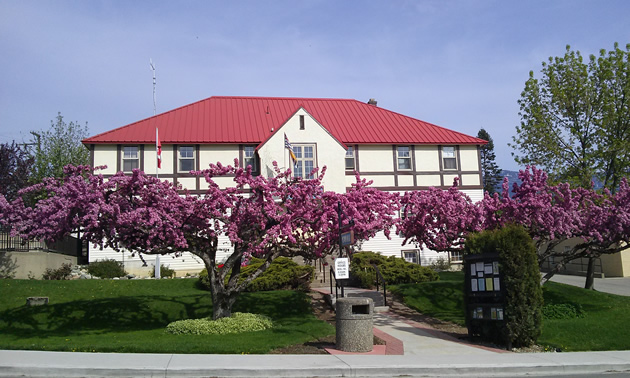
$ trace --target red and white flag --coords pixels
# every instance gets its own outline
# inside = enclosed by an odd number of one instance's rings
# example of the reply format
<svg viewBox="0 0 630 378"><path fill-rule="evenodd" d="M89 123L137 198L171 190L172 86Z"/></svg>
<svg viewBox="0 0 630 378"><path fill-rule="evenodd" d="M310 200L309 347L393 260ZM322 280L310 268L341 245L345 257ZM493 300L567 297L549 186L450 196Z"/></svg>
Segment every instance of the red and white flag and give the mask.
<svg viewBox="0 0 630 378"><path fill-rule="evenodd" d="M160 140L159 139L158 130L156 127L156 141L157 161L157 167L160 168L161 168L162 157L161 156L162 149Z"/></svg>

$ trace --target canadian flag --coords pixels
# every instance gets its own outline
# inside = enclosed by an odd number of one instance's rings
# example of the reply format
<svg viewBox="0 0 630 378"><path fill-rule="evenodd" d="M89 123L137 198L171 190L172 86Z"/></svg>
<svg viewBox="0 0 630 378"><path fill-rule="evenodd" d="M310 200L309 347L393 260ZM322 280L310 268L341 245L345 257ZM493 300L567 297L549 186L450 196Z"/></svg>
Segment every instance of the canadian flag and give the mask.
<svg viewBox="0 0 630 378"><path fill-rule="evenodd" d="M161 155L162 150L161 143L159 137L158 130L156 127L156 141L157 161L157 167L160 168L161 168L161 164L162 160Z"/></svg>

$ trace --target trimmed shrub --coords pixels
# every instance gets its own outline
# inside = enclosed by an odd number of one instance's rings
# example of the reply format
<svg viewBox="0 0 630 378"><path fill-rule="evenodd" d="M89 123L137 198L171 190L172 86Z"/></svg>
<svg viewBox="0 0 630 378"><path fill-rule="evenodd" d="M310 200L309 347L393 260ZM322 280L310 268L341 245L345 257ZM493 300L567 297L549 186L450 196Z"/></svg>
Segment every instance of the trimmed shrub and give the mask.
<svg viewBox="0 0 630 378"><path fill-rule="evenodd" d="M56 269L47 268L43 274L43 280L69 280L72 270L72 265L69 263L67 263L62 265L60 268Z"/></svg>
<svg viewBox="0 0 630 378"><path fill-rule="evenodd" d="M245 313L236 312L229 318L222 318L215 320L210 319L212 318L192 319L184 320L173 322L167 325L165 332L178 335L181 334L194 334L198 335L221 334L239 333L246 332L259 331L272 328L273 324L272 320L266 316L257 314Z"/></svg>
<svg viewBox="0 0 630 378"><path fill-rule="evenodd" d="M93 262L88 265L88 273L95 277L104 278L109 278L122 277L127 274L124 269L123 263L112 259L106 259L104 260L100 260Z"/></svg>
<svg viewBox="0 0 630 378"><path fill-rule="evenodd" d="M285 257L279 257L273 261L267 270L249 284L245 291L268 291L285 289L302 290L309 290L314 268L311 266L301 266L289 258ZM255 272L265 261L257 258L252 258L247 266L242 267L239 282L241 282ZM200 286L206 289L210 288L209 280L207 270L203 269L199 275L199 282ZM226 279L228 281L229 275Z"/></svg>
<svg viewBox="0 0 630 378"><path fill-rule="evenodd" d="M168 266L162 265L160 265L160 277L163 278L173 278L176 276L176 272ZM152 269L150 275L153 278L155 278L155 269Z"/></svg>
<svg viewBox="0 0 630 378"><path fill-rule="evenodd" d="M485 337L496 342L510 340L514 347L529 346L535 343L541 332L543 297L540 282L540 276L535 247L531 237L524 228L520 226L511 225L501 229L484 231L479 233L469 235L466 241L465 248L465 254L499 253L499 268L503 276L503 286L505 293L504 322L490 322ZM467 312L467 318L473 316Z"/></svg>
<svg viewBox="0 0 630 378"><path fill-rule="evenodd" d="M405 261L404 259L393 256L387 257L378 253L365 251L353 254L351 264L351 277L355 285L364 288L373 288L376 284L376 273L372 265L377 265L387 284L391 285L407 283L416 283L440 280L438 274L429 268Z"/></svg>

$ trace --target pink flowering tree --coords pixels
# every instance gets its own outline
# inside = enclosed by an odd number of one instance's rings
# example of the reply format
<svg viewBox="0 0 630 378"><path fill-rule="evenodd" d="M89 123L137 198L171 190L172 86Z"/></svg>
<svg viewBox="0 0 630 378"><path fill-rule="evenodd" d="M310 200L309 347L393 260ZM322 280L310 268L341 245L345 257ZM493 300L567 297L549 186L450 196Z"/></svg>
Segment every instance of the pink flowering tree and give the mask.
<svg viewBox="0 0 630 378"><path fill-rule="evenodd" d="M554 264L549 272L542 279L543 284L570 261L583 257L593 258L608 253L616 253L628 248L628 240L630 236L628 225L629 207L627 182L623 181L618 192L612 195L606 190L602 195L591 189L573 188L567 183L549 185L545 172L533 166L519 172L520 185L513 183L512 196L509 195L507 177L504 181L502 195L486 196L481 205L484 222L483 227L489 229L503 226L510 223L520 224L526 228L536 243L539 265L541 266L552 258ZM593 266L589 264L586 287L592 288ZM572 238L576 239L567 249L559 248L560 243Z"/></svg>
<svg viewBox="0 0 630 378"><path fill-rule="evenodd" d="M48 196L29 209L18 199L10 204L0 199L1 222L13 224L13 232L24 237L53 241L78 230L83 238L97 245L110 247L116 250L124 249L141 254L178 254L189 252L199 257L207 268L213 302L213 319L229 316L236 298L250 282L266 270L274 259L280 256L303 256L311 259L334 251L338 238L339 223L336 206L341 203L345 214L342 225L353 219L355 236L360 239L370 238L380 230L388 230L393 224L397 206L396 197L369 187L367 182L359 179L346 194L325 192L321 182L323 173L311 180L293 179L288 172L280 172L277 168L275 177L252 176L251 170L218 164L198 173L209 183L206 193L200 196L184 194L170 183L156 179L136 170L130 175L119 173L106 179L101 175L95 175L88 167L67 167L64 179L49 179L21 192L25 195L32 191L46 190ZM228 236L234 250L219 269L217 260L218 240L221 235ZM239 283L240 269L252 255L265 260L259 269ZM222 189L213 179L225 176L233 177L234 186Z"/></svg>
<svg viewBox="0 0 630 378"><path fill-rule="evenodd" d="M464 193L457 188L458 183L456 179L453 186L447 190L440 189L431 187L427 190L408 192L401 197L401 216L397 230L404 238L403 245L411 242L421 248L425 247L435 251L462 251L465 238L468 233L481 230L481 212L479 207Z"/></svg>

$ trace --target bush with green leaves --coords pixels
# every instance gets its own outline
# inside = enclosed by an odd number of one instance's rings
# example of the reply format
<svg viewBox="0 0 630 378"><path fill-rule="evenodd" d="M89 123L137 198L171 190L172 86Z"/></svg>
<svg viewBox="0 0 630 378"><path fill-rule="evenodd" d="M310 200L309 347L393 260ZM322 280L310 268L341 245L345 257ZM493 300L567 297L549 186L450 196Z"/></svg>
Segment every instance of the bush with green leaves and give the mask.
<svg viewBox="0 0 630 378"><path fill-rule="evenodd" d="M438 258L434 260L430 263L429 268L437 272L450 271L451 267L450 259L442 257L438 257Z"/></svg>
<svg viewBox="0 0 630 378"><path fill-rule="evenodd" d="M255 279L247 286L246 291L252 292L257 291L268 291L285 289L304 290L309 290L314 268L311 266L303 266L286 257L279 257L273 261L266 271ZM252 258L247 266L242 267L239 282L242 282L260 267L265 261L257 258ZM210 289L209 280L207 270L203 269L199 275L199 283L203 288ZM229 274L225 279L229 279Z"/></svg>
<svg viewBox="0 0 630 378"><path fill-rule="evenodd" d="M60 268L56 269L47 268L43 274L43 280L69 280L72 270L72 265L69 263L64 263Z"/></svg>
<svg viewBox="0 0 630 378"><path fill-rule="evenodd" d="M168 266L162 265L160 265L160 277L163 278L173 278L176 276L176 272ZM155 278L155 269L152 269L150 275L153 278Z"/></svg>
<svg viewBox="0 0 630 378"><path fill-rule="evenodd" d="M104 260L99 260L92 262L88 265L88 273L95 277L104 278L109 278L122 277L127 274L124 268L123 263L112 259L106 259Z"/></svg>
<svg viewBox="0 0 630 378"><path fill-rule="evenodd" d="M272 328L273 324L272 320L266 316L258 314L244 313L236 312L230 317L221 318L213 321L211 318L193 319L182 320L173 322L167 325L166 332L173 334L194 334L198 335L221 334L239 333L248 332L259 331Z"/></svg>
<svg viewBox="0 0 630 378"><path fill-rule="evenodd" d="M522 226L510 225L503 228L475 233L468 236L465 245L465 254L499 253L499 268L502 274L505 293L504 316L505 322L489 322L482 336L497 342L509 340L514 347L529 346L535 343L541 332L543 297L540 281L540 275L535 247L531 237ZM472 317L468 310L466 317Z"/></svg>
<svg viewBox="0 0 630 378"><path fill-rule="evenodd" d="M378 253L365 251L353 254L351 264L351 278L355 284L363 288L373 288L376 284L376 273L372 265L377 265L383 277L388 285L426 282L439 280L438 274L429 268L405 261L404 259L393 256L387 257Z"/></svg>
<svg viewBox="0 0 630 378"><path fill-rule="evenodd" d="M580 304L565 303L561 304L548 304L543 306L542 311L544 319L567 319L582 318L586 316L586 315Z"/></svg>

